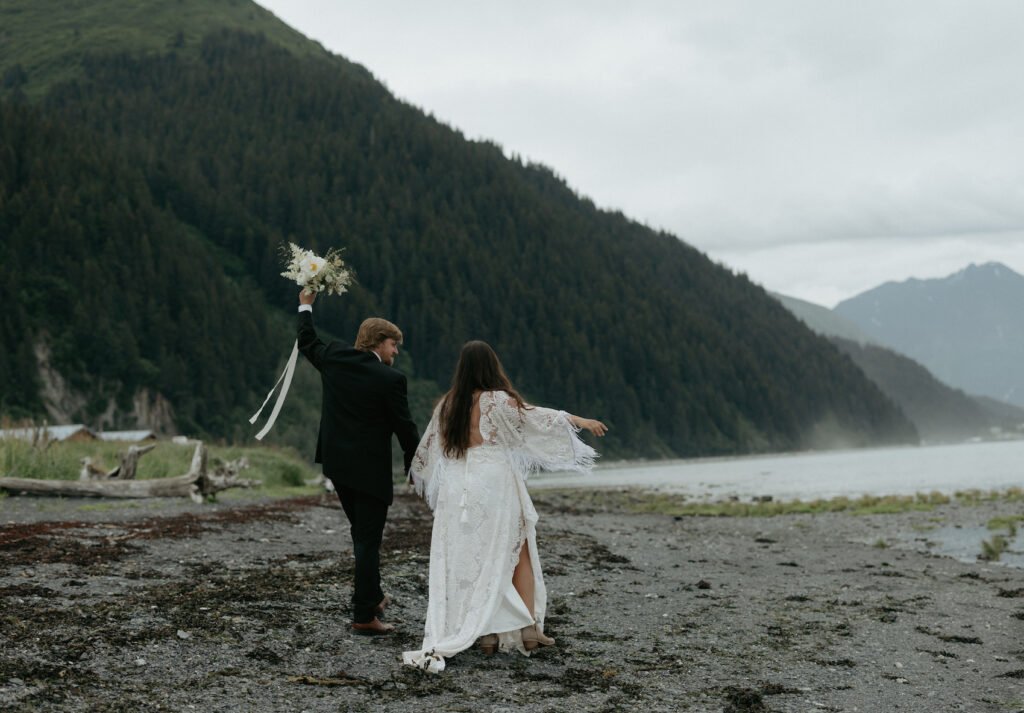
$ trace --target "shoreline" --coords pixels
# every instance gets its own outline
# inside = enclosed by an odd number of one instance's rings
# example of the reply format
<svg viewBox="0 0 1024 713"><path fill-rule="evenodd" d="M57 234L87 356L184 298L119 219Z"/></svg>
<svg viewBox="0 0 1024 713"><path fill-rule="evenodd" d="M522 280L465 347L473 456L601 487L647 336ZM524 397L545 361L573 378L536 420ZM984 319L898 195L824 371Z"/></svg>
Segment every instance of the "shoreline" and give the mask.
<svg viewBox="0 0 1024 713"><path fill-rule="evenodd" d="M605 467L586 475L574 473L544 473L530 478L530 490L537 492L547 488L598 488L635 487L664 492L682 493L701 500L747 499L766 496L785 501L873 495L903 495L934 491L951 494L968 486L975 489L1000 490L1022 485L1018 463L1024 462L1024 441L1001 441L988 443L947 446L806 452L797 454L708 459L669 464L634 464L624 468Z"/></svg>
<svg viewBox="0 0 1024 713"><path fill-rule="evenodd" d="M852 515L848 512L792 512L766 516L714 517L633 511L637 494L539 491L532 493L541 518L537 532L549 595L547 629L558 643L529 658L464 651L437 677L399 665L400 653L419 644L425 601L431 515L420 502L400 492L391 511L381 556L385 587L395 601L387 616L400 632L378 639L354 636L347 627L351 553L345 518L332 497L233 500L200 506L179 502L138 502L102 510L81 510L69 499L40 510L36 499L9 497L0 501L0 594L3 605L0 704L13 711L182 710L189 706L222 711L419 711L425 708L583 712L592 710L807 711L953 710L1006 711L1024 707L1024 570L985 562L964 562L918 550L913 536L940 527L975 527L1024 514L1022 503L1004 500L936 504L928 510Z"/></svg>
<svg viewBox="0 0 1024 713"><path fill-rule="evenodd" d="M627 459L612 461L599 461L594 470L609 469L620 469L712 463L741 460L767 459L836 454L854 454L871 451L900 451L927 448L938 448L997 444L1024 441L1024 435L1015 437L983 438L954 441L923 442L915 444L895 444L827 449L816 449L751 453L711 456L698 456L686 458L646 459Z"/></svg>

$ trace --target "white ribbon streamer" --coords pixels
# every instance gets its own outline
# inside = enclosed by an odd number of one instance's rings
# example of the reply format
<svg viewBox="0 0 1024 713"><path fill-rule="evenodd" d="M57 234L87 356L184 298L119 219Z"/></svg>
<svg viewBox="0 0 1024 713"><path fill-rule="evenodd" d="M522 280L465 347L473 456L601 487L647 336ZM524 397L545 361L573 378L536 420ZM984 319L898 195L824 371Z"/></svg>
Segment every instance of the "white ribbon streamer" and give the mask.
<svg viewBox="0 0 1024 713"><path fill-rule="evenodd" d="M296 340L289 359L281 376L270 391L260 408L249 420L251 424L255 423L277 388L283 383L280 393L266 424L254 437L258 440L262 440L274 424L289 390L297 361L298 351L298 345Z"/></svg>

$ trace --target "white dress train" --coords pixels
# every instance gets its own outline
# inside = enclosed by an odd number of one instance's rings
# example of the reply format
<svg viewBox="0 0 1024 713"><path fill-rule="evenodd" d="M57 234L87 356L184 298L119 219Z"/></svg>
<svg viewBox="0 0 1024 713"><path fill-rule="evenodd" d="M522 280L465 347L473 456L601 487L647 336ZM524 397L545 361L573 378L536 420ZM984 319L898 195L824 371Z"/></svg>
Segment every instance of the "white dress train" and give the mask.
<svg viewBox="0 0 1024 713"><path fill-rule="evenodd" d="M537 514L526 488L526 476L537 469L589 471L593 466L597 453L579 439L565 412L538 407L519 408L505 391L490 391L479 395L481 445L470 448L462 459L445 458L438 424L439 405L418 447L410 472L414 486L434 512L429 571L429 596L422 649L402 653L404 663L433 672L443 671L445 659L471 646L482 635L497 633L501 651L517 650L528 656L519 630L536 622L542 632L546 606L546 594L536 540ZM523 543L527 543L534 576L534 619L511 582Z"/></svg>

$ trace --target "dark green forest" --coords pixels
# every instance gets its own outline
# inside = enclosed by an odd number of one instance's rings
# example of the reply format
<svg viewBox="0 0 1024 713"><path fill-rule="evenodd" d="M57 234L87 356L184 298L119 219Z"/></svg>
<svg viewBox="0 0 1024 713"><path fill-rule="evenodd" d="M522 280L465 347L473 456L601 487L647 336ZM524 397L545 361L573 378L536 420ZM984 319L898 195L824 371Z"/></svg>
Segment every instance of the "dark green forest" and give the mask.
<svg viewBox="0 0 1024 713"><path fill-rule="evenodd" d="M903 355L886 348L831 336L831 341L863 370L865 374L899 405L904 413L914 424L922 438L933 441L946 441L989 436L992 427L1008 431L1015 430L1024 418L1024 413L1012 405L972 396L940 382L921 364Z"/></svg>
<svg viewBox="0 0 1024 713"><path fill-rule="evenodd" d="M317 301L316 321L326 332L351 338L361 318L375 313L398 323L406 337L399 365L408 372L421 428L431 400L446 387L462 342L479 337L495 346L516 386L534 401L602 419L613 428L601 449L610 456L685 456L917 440L914 427L845 355L802 325L764 291L674 237L594 206L548 168L508 158L497 144L473 141L394 97L364 69L335 56L295 53L259 35L224 29L197 40L193 50L82 55L80 77L52 84L39 98L25 98L26 69L7 68L0 117L0 385L0 411L15 418L44 413L35 349L47 343L55 369L88 398L80 417L89 423L113 403L126 412L139 388L161 394L172 404L178 430L232 440L252 433L245 418L260 403L290 347L297 288L281 277L280 245L288 239L317 250L343 246L360 282L350 295ZM299 376L277 439L306 448L317 417L315 373Z"/></svg>

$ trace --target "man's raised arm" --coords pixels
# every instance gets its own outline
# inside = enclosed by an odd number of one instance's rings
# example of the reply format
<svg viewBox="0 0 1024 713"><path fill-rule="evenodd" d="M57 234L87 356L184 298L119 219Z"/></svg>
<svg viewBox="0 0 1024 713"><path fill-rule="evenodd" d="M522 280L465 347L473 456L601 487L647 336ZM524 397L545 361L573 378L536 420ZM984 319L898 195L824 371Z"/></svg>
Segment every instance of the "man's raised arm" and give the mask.
<svg viewBox="0 0 1024 713"><path fill-rule="evenodd" d="M320 369L326 346L319 338L313 325L312 316L312 305L316 297L316 293L306 293L305 288L299 292L298 333L297 339L299 350L310 362L315 368Z"/></svg>

